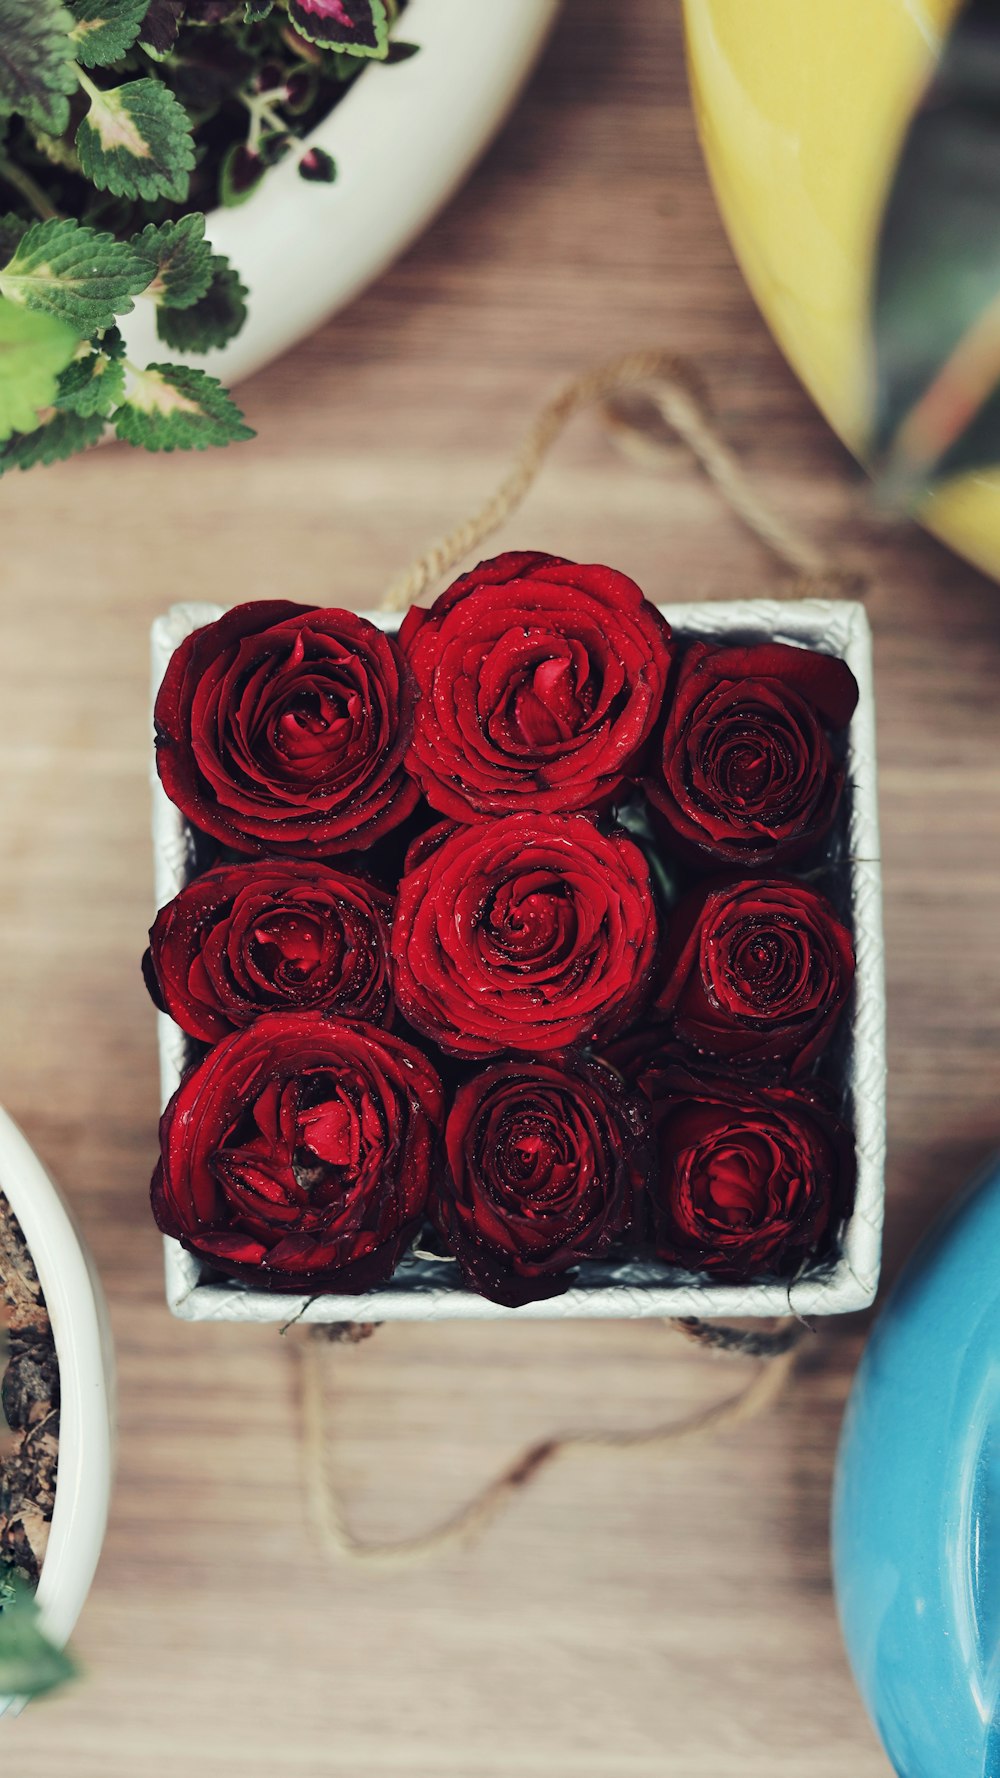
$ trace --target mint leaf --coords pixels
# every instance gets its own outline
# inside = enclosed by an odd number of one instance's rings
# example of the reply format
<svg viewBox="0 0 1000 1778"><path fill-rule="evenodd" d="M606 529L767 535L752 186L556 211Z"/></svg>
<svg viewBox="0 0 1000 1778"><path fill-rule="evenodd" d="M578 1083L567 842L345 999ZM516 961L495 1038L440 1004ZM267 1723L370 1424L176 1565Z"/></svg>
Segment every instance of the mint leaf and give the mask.
<svg viewBox="0 0 1000 1778"><path fill-rule="evenodd" d="M388 20L384 0L286 0L290 23L300 35L323 48L355 56L384 58L388 44Z"/></svg>
<svg viewBox="0 0 1000 1778"><path fill-rule="evenodd" d="M75 332L60 321L0 298L0 442L13 433L28 431L37 426L39 411L55 402L59 375L72 358L78 344Z"/></svg>
<svg viewBox="0 0 1000 1778"><path fill-rule="evenodd" d="M0 215L0 263L6 261L12 254L30 225L26 219L12 212Z"/></svg>
<svg viewBox="0 0 1000 1778"><path fill-rule="evenodd" d="M131 313L134 306L132 297L145 289L150 280L150 262L127 243L69 219L58 219L29 226L7 265L0 269L0 294L32 309L58 318L87 336L111 326L116 315Z"/></svg>
<svg viewBox="0 0 1000 1778"><path fill-rule="evenodd" d="M69 95L76 91L77 77L69 35L74 20L58 0L0 0L0 114L18 112L44 129L60 135L69 124Z"/></svg>
<svg viewBox="0 0 1000 1778"><path fill-rule="evenodd" d="M246 290L238 275L223 255L212 256L212 279L206 294L192 305L184 307L162 306L157 312L157 331L160 338L175 351L201 352L222 346L240 331L247 317Z"/></svg>
<svg viewBox="0 0 1000 1778"><path fill-rule="evenodd" d="M193 212L178 221L148 226L132 243L138 250L148 254L153 269L152 280L146 293L157 303L176 309L187 309L205 295L213 280L214 262L211 246L204 238L205 218L202 213Z"/></svg>
<svg viewBox="0 0 1000 1778"><path fill-rule="evenodd" d="M72 142L65 137L58 137L34 127L31 130L32 139L40 154L52 165L64 168L79 175L80 171L80 163Z"/></svg>
<svg viewBox="0 0 1000 1778"><path fill-rule="evenodd" d="M0 1691L8 1696L31 1697L49 1691L74 1677L76 1670L71 1658L51 1642L41 1629L37 1605L26 1583L15 1578L12 1582L12 1600L8 1603L5 1588L5 1601L0 1612Z"/></svg>
<svg viewBox="0 0 1000 1778"><path fill-rule="evenodd" d="M97 442L104 432L105 420L99 415L86 418L72 412L54 411L41 425L29 433L16 435L0 446L0 476L15 468L26 471L38 465L47 465L66 458Z"/></svg>
<svg viewBox="0 0 1000 1778"><path fill-rule="evenodd" d="M57 408L71 411L86 418L95 415L107 416L122 401L125 385L124 344L115 328L98 345L74 358L59 377L55 404Z"/></svg>
<svg viewBox="0 0 1000 1778"><path fill-rule="evenodd" d="M153 451L171 451L177 449L202 449L252 438L255 434L245 423L242 414L218 381L199 369L171 364L154 364L133 375L126 400L113 416L118 436L129 443Z"/></svg>
<svg viewBox="0 0 1000 1778"><path fill-rule="evenodd" d="M170 89L154 78L145 78L101 91L82 73L79 78L92 103L75 136L83 174L96 186L117 196L151 199L165 197L184 202L195 157L189 116Z"/></svg>
<svg viewBox="0 0 1000 1778"><path fill-rule="evenodd" d="M104 66L117 60L134 44L147 9L148 0L72 0L74 22L71 37L77 59L85 68Z"/></svg>
<svg viewBox="0 0 1000 1778"><path fill-rule="evenodd" d="M250 23L258 22L267 18L273 9L274 0L245 0L245 22Z"/></svg>

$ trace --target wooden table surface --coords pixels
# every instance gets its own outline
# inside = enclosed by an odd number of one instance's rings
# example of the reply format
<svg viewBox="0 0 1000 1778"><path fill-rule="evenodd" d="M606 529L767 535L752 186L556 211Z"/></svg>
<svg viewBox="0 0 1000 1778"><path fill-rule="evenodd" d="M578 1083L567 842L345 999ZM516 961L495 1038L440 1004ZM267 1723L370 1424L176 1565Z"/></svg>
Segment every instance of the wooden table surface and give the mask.
<svg viewBox="0 0 1000 1778"><path fill-rule="evenodd" d="M699 362L719 422L775 506L874 577L891 1027L888 1273L998 1135L1000 1072L1000 732L1000 592L915 530L873 517L865 486L778 356L731 259L700 163L685 87L677 0L617 0L570 0L536 80L477 174L416 247L364 299L242 390L258 442L201 458L155 459L119 448L3 483L0 498L3 629L0 797L0 1095L69 1192L107 1284L120 1360L121 1460L106 1554L77 1638L85 1682L5 1730L4 1770L26 1778L642 1778L881 1778L889 1771L854 1693L835 1626L825 1537L837 1424L865 1331L858 1318L824 1327L775 1415L699 1451L569 1459L549 1469L480 1545L429 1570L383 1577L331 1567L316 1547L302 1510L294 1353L272 1330L175 1324L161 1302L160 1250L146 1207L158 1107L153 1022L137 969L151 910L147 799L147 625L177 597L370 603L413 552L490 489L538 398L560 377L613 351L662 342ZM460 1500L526 1438L583 1421L639 1426L728 1393L743 1375L739 1361L705 1358L654 1324L387 1327L361 1348L326 1353L337 1464L361 1529L374 1536L413 1531ZM759 594L774 571L679 450L666 476L641 473L608 450L593 421L580 419L502 542L615 563L658 598Z"/></svg>

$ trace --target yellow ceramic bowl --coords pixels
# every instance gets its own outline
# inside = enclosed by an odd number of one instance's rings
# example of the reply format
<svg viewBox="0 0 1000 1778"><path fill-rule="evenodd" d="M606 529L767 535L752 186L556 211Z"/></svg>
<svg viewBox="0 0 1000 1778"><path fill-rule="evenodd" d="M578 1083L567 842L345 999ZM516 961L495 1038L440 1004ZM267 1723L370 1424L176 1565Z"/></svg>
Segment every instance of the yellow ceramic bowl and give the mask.
<svg viewBox="0 0 1000 1778"><path fill-rule="evenodd" d="M960 0L684 0L691 85L703 146L724 221L750 287L786 356L838 433L852 449L859 450L865 435L870 387L868 301L873 249L882 203L910 112ZM990 471L954 481L927 502L919 515L929 528L988 572L1000 579L1000 472Z"/></svg>

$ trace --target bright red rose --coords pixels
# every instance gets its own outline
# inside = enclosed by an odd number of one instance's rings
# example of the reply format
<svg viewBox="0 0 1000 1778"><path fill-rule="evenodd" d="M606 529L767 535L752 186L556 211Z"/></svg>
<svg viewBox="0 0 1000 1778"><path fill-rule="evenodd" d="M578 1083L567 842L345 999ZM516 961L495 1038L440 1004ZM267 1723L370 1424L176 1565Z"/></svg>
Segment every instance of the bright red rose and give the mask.
<svg viewBox="0 0 1000 1778"><path fill-rule="evenodd" d="M395 640L352 612L276 601L255 601L237 607L182 641L170 660L155 705L157 768L166 793L194 825L238 851L318 857L368 847L410 813L419 793L402 766L412 729L413 681Z"/></svg>
<svg viewBox="0 0 1000 1778"><path fill-rule="evenodd" d="M648 1195L655 1251L663 1261L731 1283L795 1275L807 1261L825 1257L854 1197L855 1161L853 1138L816 1089L747 1083L725 1078L718 1068L697 1074L667 1054L651 1056L638 1072L638 1082L652 1104L655 1155Z"/></svg>
<svg viewBox="0 0 1000 1778"><path fill-rule="evenodd" d="M647 866L640 849L620 830L605 837L585 815L539 816L526 813L468 827L441 826L439 840L424 835L411 855L421 859L400 881L392 938L393 986L398 1007L414 1027L454 1056L483 1057L506 1052L559 1052L623 1028L647 997L656 952L657 926Z"/></svg>
<svg viewBox="0 0 1000 1778"><path fill-rule="evenodd" d="M252 1026L225 1039L185 1076L160 1121L161 1159L152 1182L152 1208L159 1228L219 1270L265 1289L293 1292L362 1292L388 1279L422 1222L443 1110L442 1084L429 1062L413 1046L371 1025L349 1023L314 1012L267 1013Z"/></svg>
<svg viewBox="0 0 1000 1778"><path fill-rule="evenodd" d="M645 1112L614 1072L596 1062L578 1061L559 1066L515 1060L491 1066L459 1088L445 1128L447 1170L431 1199L431 1215L472 1288L507 1307L563 1293L577 1261L602 1255L631 1230L648 1167L648 1126Z"/></svg>
<svg viewBox="0 0 1000 1778"><path fill-rule="evenodd" d="M402 624L399 641L411 664L420 693L407 765L434 808L461 822L525 810L535 813L570 811L605 805L635 765L661 710L671 657L669 626L633 581L609 568L575 563L533 552L512 552L482 563L439 596L430 609L411 608Z"/></svg>
<svg viewBox="0 0 1000 1778"><path fill-rule="evenodd" d="M350 876L312 860L276 860L220 865L193 880L157 914L142 967L154 1002L192 1036L210 1044L272 1010L323 1009L345 1017L384 1022L390 1007L388 955L393 896L360 878Z"/></svg>
<svg viewBox="0 0 1000 1778"><path fill-rule="evenodd" d="M674 1034L690 1049L740 1065L755 1066L787 1061L793 1076L805 1071L826 1046L849 994L855 972L852 937L825 896L793 877L720 882L710 881L689 892L672 912L663 966L666 985L657 1002L658 1010L669 1017Z"/></svg>
<svg viewBox="0 0 1000 1778"><path fill-rule="evenodd" d="M834 819L843 788L844 769L833 750L828 732L845 729L857 703L857 686L849 667L839 658L779 643L729 648L696 641L683 655L667 711L659 767L646 777L645 792L669 829L672 845L686 861L705 867L725 862L759 869L800 855L827 833Z"/></svg>

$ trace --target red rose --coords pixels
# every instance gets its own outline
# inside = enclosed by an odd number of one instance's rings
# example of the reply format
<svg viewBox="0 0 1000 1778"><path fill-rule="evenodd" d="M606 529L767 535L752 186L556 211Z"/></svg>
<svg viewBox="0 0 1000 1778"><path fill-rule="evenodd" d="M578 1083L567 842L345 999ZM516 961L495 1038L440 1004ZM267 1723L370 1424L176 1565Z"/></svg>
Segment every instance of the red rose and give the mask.
<svg viewBox="0 0 1000 1778"><path fill-rule="evenodd" d="M170 659L155 705L157 767L167 795L197 827L243 853L273 852L312 857L367 847L402 820L414 806L419 792L402 767L412 728L412 678L395 641L352 612L273 601L244 603L184 640Z"/></svg>
<svg viewBox="0 0 1000 1778"><path fill-rule="evenodd" d="M331 1289L356 1294L388 1279L422 1221L429 1185L436 1137L443 1120L442 1086L431 1064L412 1046L376 1027L329 1018L316 1012L266 1013L254 1025L223 1040L182 1081L160 1121L161 1159L152 1182L153 1213L160 1229L220 1270L268 1289L311 1293Z"/></svg>
<svg viewBox="0 0 1000 1778"><path fill-rule="evenodd" d="M210 1044L271 1010L324 1009L345 1017L383 1022L389 1007L388 954L392 896L367 882L311 860L279 860L220 865L191 882L157 914L142 967L154 1002L192 1036Z"/></svg>
<svg viewBox="0 0 1000 1778"><path fill-rule="evenodd" d="M830 1111L819 1091L805 1087L761 1086L724 1078L719 1070L696 1074L668 1054L651 1057L639 1071L639 1083L651 1102L656 1154L648 1194L655 1251L664 1261L729 1282L744 1282L767 1276L792 1277L807 1260L823 1256L852 1201L855 1172L853 1136Z"/></svg>
<svg viewBox="0 0 1000 1778"><path fill-rule="evenodd" d="M392 939L393 983L398 1006L411 1024L450 1053L467 1057L559 1051L622 1028L639 1009L647 993L656 950L657 928L647 866L639 848L621 831L604 837L587 817L520 814L465 828L444 826L436 846L425 836L415 848L420 860L400 881Z"/></svg>
<svg viewBox="0 0 1000 1778"><path fill-rule="evenodd" d="M684 653L667 713L659 769L646 778L647 795L669 828L673 844L686 860L703 866L724 860L754 869L800 855L829 830L839 803L845 776L826 731L846 728L857 702L857 685L847 665L837 657L778 643L726 648L697 641Z"/></svg>
<svg viewBox="0 0 1000 1778"><path fill-rule="evenodd" d="M568 1271L578 1260L602 1255L629 1230L648 1166L648 1132L645 1115L614 1072L596 1062L580 1061L560 1067L534 1061L500 1063L489 1068L459 1088L445 1130L447 1173L433 1197L431 1214L472 1288L508 1307L563 1292Z"/></svg>
<svg viewBox="0 0 1000 1778"><path fill-rule="evenodd" d="M481 564L438 597L430 609L411 608L403 621L399 639L412 667L420 693L407 765L434 808L461 822L528 809L533 813L579 810L606 804L633 766L660 713L671 658L669 626L632 580L604 566L583 566L535 552L511 553Z"/></svg>
<svg viewBox="0 0 1000 1778"><path fill-rule="evenodd" d="M846 1001L854 975L854 953L850 934L825 896L792 877L720 883L711 881L685 895L672 914L663 968L667 983L657 1002L658 1010L670 1017L675 1035L687 1046L702 1053L751 1066L790 1059L792 1075L805 1071L825 1047Z"/></svg>

